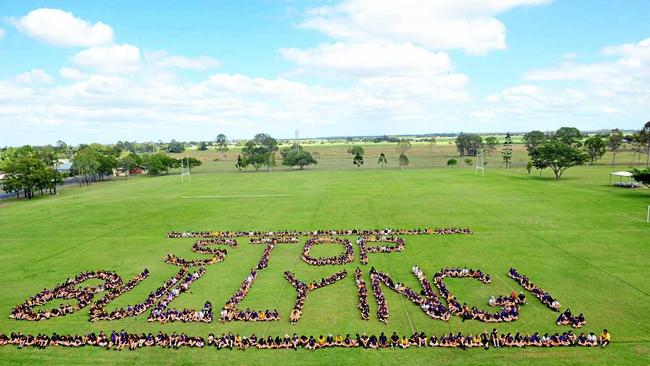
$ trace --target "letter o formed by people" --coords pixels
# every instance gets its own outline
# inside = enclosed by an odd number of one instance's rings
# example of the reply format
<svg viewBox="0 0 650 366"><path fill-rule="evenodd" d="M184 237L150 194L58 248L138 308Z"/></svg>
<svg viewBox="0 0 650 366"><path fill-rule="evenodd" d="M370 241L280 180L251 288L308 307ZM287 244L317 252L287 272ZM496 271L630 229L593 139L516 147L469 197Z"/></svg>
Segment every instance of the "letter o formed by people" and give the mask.
<svg viewBox="0 0 650 366"><path fill-rule="evenodd" d="M302 256L302 260L308 264L317 266L332 265L342 265L350 263L354 260L354 250L350 241L346 239L327 237L313 237L308 239L304 246ZM310 254L312 247L319 244L336 244L344 246L344 251L340 256L330 257L323 257L313 258Z"/></svg>

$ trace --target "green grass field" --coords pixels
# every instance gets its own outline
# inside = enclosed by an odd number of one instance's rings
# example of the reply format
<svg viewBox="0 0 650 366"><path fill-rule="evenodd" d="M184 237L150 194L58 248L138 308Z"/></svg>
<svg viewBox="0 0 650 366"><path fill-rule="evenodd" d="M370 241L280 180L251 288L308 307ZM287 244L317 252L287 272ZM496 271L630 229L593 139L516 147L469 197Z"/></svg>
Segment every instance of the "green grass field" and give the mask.
<svg viewBox="0 0 650 366"><path fill-rule="evenodd" d="M281 167L273 173L236 173L229 162L208 162L191 176L191 183L181 184L178 176L146 177L62 189L60 196L0 203L0 332L51 333L82 333L125 329L131 332L179 331L205 336L229 331L261 335L349 333L393 331L410 335L413 329L439 335L446 332L477 332L494 326L474 321L464 323L456 316L448 322L431 320L417 307L385 288L391 314L387 326L376 320L374 298L370 295L371 321L361 321L357 308L358 298L352 271L361 266L367 281L371 265L416 289L420 287L410 268L416 263L429 277L442 267L465 266L482 269L494 277L490 286L472 280L448 279L447 284L460 300L485 308L489 297L521 289L506 273L513 265L575 313L583 312L589 321L582 331L610 330L614 341L607 349L524 349L488 350L424 349L392 350L330 349L313 352L268 350L218 351L214 348L177 350L147 349L120 352L97 349L17 349L12 346L0 347L0 364L135 364L202 363L266 365L277 364L508 364L525 362L531 365L586 364L647 364L650 356L650 283L648 276L650 225L644 221L650 198L648 189L627 190L608 186L608 167L582 167L568 170L564 179L557 182L548 173L528 176L524 170L489 169L483 178L466 168L425 168L425 157L415 158L414 169L376 169L376 160L361 170L350 169L348 163L326 160L315 169L294 172ZM274 249L268 268L261 272L250 293L239 308L277 308L284 319L270 323L147 323L147 315L117 321L89 323L87 308L69 316L39 322L14 321L8 317L12 308L32 295L84 270L114 270L126 280L148 267L152 276L109 305L109 310L139 301L179 269L162 261L167 252L190 258L206 257L190 251L193 239L166 239L167 231L223 229L233 230L410 227L431 227L468 226L476 233L471 236L406 236L406 250L396 254L370 254L370 265L361 265L355 245L355 262L344 266L310 267L299 259L303 244L281 244ZM209 299L218 311L265 250L240 238L240 247L230 250L224 262L206 267L207 274L171 304L173 308L199 308ZM287 318L295 300L295 291L283 277L284 270L292 270L301 279L313 281L343 268L349 270L348 278L310 294L299 324L291 326ZM529 304L521 308L521 320L496 326L501 332L560 332L570 328L555 326L556 315L528 293ZM186 196L288 195L273 197L205 198L191 199ZM333 253L337 248L316 247L312 254Z"/></svg>

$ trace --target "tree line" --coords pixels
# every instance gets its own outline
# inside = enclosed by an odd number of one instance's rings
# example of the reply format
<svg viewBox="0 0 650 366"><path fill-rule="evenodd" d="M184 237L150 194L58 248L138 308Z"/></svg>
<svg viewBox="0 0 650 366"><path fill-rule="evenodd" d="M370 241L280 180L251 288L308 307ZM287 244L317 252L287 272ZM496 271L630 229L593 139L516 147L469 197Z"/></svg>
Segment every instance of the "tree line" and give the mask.
<svg viewBox="0 0 650 366"><path fill-rule="evenodd" d="M189 169L201 165L201 161L192 157L180 159L175 159L162 150L150 153L137 153L126 150L121 145L82 144L74 148L60 141L54 146L48 145L39 147L26 145L18 148L3 148L0 152L0 170L4 175L2 181L2 190L7 193L16 194L17 199L22 196L31 200L37 192L56 194L57 186L63 184L66 179L75 177L80 185L88 185L94 182L110 179L120 174L126 177L131 173L140 173L145 172L150 175L156 175L167 174L170 169L178 168L184 163Z"/></svg>
<svg viewBox="0 0 650 366"><path fill-rule="evenodd" d="M560 179L565 170L573 166L582 165L588 162L592 164L601 159L608 150L612 153L611 166L615 165L616 155L627 143L637 155L637 159L639 163L643 152L646 156L646 167L650 167L650 122L647 122L639 131L626 135L619 129L613 129L607 134L584 135L575 127L563 127L554 132L544 132L536 130L527 133L522 137L530 159L526 169L530 171L533 167L540 170L550 168L557 179ZM485 142L479 134L461 133L456 139L456 147L461 157L466 156L476 156L480 151L490 157L500 143L495 136L486 137ZM512 160L512 138L508 132L502 147L501 157L507 170L510 168Z"/></svg>

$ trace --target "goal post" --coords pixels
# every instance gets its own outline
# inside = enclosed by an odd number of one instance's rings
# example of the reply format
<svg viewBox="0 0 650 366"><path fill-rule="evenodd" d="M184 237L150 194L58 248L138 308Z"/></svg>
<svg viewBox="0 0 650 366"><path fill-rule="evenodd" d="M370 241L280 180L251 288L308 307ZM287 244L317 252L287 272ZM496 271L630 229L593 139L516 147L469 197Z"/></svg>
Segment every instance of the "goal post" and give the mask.
<svg viewBox="0 0 650 366"><path fill-rule="evenodd" d="M480 148L477 153L476 158L476 166L475 173L477 176L480 169L481 175L482 176L484 176L485 169L484 158L484 149Z"/></svg>
<svg viewBox="0 0 650 366"><path fill-rule="evenodd" d="M188 181L192 180L191 179L191 176L189 162L189 160L186 156L185 158L181 158L181 183L183 183L185 179L186 176Z"/></svg>

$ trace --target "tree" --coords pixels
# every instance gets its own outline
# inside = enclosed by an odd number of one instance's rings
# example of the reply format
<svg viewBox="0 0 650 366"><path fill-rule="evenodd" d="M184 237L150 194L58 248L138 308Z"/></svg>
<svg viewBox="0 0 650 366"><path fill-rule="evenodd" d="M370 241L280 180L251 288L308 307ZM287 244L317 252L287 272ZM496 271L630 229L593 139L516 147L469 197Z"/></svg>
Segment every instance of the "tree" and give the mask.
<svg viewBox="0 0 650 366"><path fill-rule="evenodd" d="M400 153L400 156L405 154L410 148L411 150L411 144L409 140L407 139L400 139L400 140L397 144L396 151Z"/></svg>
<svg viewBox="0 0 650 366"><path fill-rule="evenodd" d="M84 183L88 186L94 179L94 177L97 173L100 164L97 152L90 146L84 146L76 152L72 160L72 169L81 177L79 181L80 186Z"/></svg>
<svg viewBox="0 0 650 366"><path fill-rule="evenodd" d="M266 154L265 150L257 144L254 140L249 140L251 141L247 141L242 149L242 154L243 166L252 165L257 172L260 167L264 165L267 161Z"/></svg>
<svg viewBox="0 0 650 366"><path fill-rule="evenodd" d="M650 188L650 168L647 168L643 170L638 169L634 169L631 171L635 180L641 183L647 187Z"/></svg>
<svg viewBox="0 0 650 366"><path fill-rule="evenodd" d="M97 157L99 164L97 168L97 172L101 181L105 176L112 176L114 171L118 166L118 162L116 157L110 153L102 152L98 152Z"/></svg>
<svg viewBox="0 0 650 366"><path fill-rule="evenodd" d="M179 159L172 158L165 153L160 150L158 153L146 155L143 160L143 166L146 168L148 176L149 175L155 176L163 174L168 174L169 170L173 168L179 168L181 164Z"/></svg>
<svg viewBox="0 0 650 366"><path fill-rule="evenodd" d="M287 157L288 153L292 151L293 150L303 150L303 147L300 145L296 143L295 143L290 146L282 148L280 151L280 155L283 160Z"/></svg>
<svg viewBox="0 0 650 366"><path fill-rule="evenodd" d="M555 133L553 137L560 142L566 145L571 145L580 146L583 136L580 131L576 128L572 127L560 127Z"/></svg>
<svg viewBox="0 0 650 366"><path fill-rule="evenodd" d="M490 136L486 138L485 143L486 149L488 153L488 156L491 157L492 152L496 150L496 147L499 143L499 139L493 136Z"/></svg>
<svg viewBox="0 0 650 366"><path fill-rule="evenodd" d="M645 146L647 155L646 160L646 167L650 167L650 121L647 121L644 126L638 134L640 143L643 146Z"/></svg>
<svg viewBox="0 0 650 366"><path fill-rule="evenodd" d="M226 135L221 133L217 137L215 141L217 148L217 150L223 154L227 151L228 151L228 141Z"/></svg>
<svg viewBox="0 0 650 366"><path fill-rule="evenodd" d="M430 160L432 160L433 154L433 149L436 143L436 138L437 137L433 136L426 140L429 144L429 156Z"/></svg>
<svg viewBox="0 0 650 366"><path fill-rule="evenodd" d="M527 133L522 137L529 155L539 146L545 142L547 137L542 131L535 130Z"/></svg>
<svg viewBox="0 0 650 366"><path fill-rule="evenodd" d="M185 148L183 143L172 139L170 143L168 144L167 151L170 153L179 153L184 152Z"/></svg>
<svg viewBox="0 0 650 366"><path fill-rule="evenodd" d="M584 148L590 160L590 164L594 164L595 161L599 159L604 155L606 151L607 145L605 141L601 135L596 135L586 139L584 143Z"/></svg>
<svg viewBox="0 0 650 366"><path fill-rule="evenodd" d="M586 154L579 147L566 144L561 140L557 138L553 138L548 140L542 145L536 148L531 155L533 165L538 169L543 169L550 167L553 171L557 180L559 180L565 170L573 166L584 164L588 158Z"/></svg>
<svg viewBox="0 0 650 366"><path fill-rule="evenodd" d="M452 158L447 161L447 166L451 166L452 167L458 164L458 161L457 160Z"/></svg>
<svg viewBox="0 0 650 366"><path fill-rule="evenodd" d="M456 139L456 147L461 157L467 155L472 156L476 156L479 150L482 145L482 138L477 134L470 134L460 133Z"/></svg>
<svg viewBox="0 0 650 366"><path fill-rule="evenodd" d="M10 151L3 164L3 168L6 175L3 184L3 190L9 193L16 193L18 198L20 197L20 190L22 190L25 197L30 199L34 198L34 189L44 189L48 186L49 181L52 177L51 169L48 168L41 158L38 153L33 147L27 145L11 151Z"/></svg>
<svg viewBox="0 0 650 366"><path fill-rule="evenodd" d="M184 158L178 159L180 166L184 166L188 168L191 173L192 168L202 165L202 161L199 160L193 157L188 157Z"/></svg>
<svg viewBox="0 0 650 366"><path fill-rule="evenodd" d="M526 165L526 169L529 176L531 173L531 171L534 166L533 162L529 160Z"/></svg>
<svg viewBox="0 0 650 366"><path fill-rule="evenodd" d="M319 162L315 159L310 152L306 151L301 148L300 149L296 148L289 151L286 155L284 159L282 164L288 166L299 166L301 170L306 166L311 165L315 165Z"/></svg>
<svg viewBox="0 0 650 366"><path fill-rule="evenodd" d="M643 146L642 139L639 132L638 134L638 132L631 135L629 135L625 136L625 140L630 143L633 152L635 153L636 157L636 164L640 166L640 162L641 154L643 150Z"/></svg>
<svg viewBox="0 0 650 366"><path fill-rule="evenodd" d="M615 164L615 160L616 154L620 148L624 140L623 132L618 129L613 129L610 133L608 137L607 144L608 149L612 152L612 164L611 162L612 168Z"/></svg>
<svg viewBox="0 0 650 366"><path fill-rule="evenodd" d="M378 160L378 164L380 164L383 169L384 165L387 165L388 163L385 153L384 155L383 151L382 153L380 153Z"/></svg>
<svg viewBox="0 0 650 366"><path fill-rule="evenodd" d="M58 153L62 155L66 158L68 159L72 158L72 157L74 153L72 147L68 145L63 141L59 139L56 143L55 150Z"/></svg>
<svg viewBox="0 0 650 366"><path fill-rule="evenodd" d="M363 156L365 153L363 147L356 145L348 148L347 152L350 154L355 155L359 155Z"/></svg>
<svg viewBox="0 0 650 366"><path fill-rule="evenodd" d="M400 154L399 159L399 164L402 170L403 169L409 165L409 161L408 157L404 154Z"/></svg>
<svg viewBox="0 0 650 366"><path fill-rule="evenodd" d="M364 161L363 157L365 153L364 149L360 146L356 145L348 148L347 152L353 155L353 165L357 166L359 168L363 165Z"/></svg>
<svg viewBox="0 0 650 366"><path fill-rule="evenodd" d="M242 155L238 155L237 158L237 162L235 165L236 168L240 171L246 168L248 164L245 161L241 156Z"/></svg>
<svg viewBox="0 0 650 366"><path fill-rule="evenodd" d="M511 135L507 132L505 139L502 152L502 158L504 162L505 166L506 169L510 169L511 165L512 157L512 140Z"/></svg>
<svg viewBox="0 0 650 366"><path fill-rule="evenodd" d="M117 164L120 170L124 171L127 179L130 172L138 167L142 164L142 158L134 153L130 153L123 157L122 157L117 160Z"/></svg>
<svg viewBox="0 0 650 366"><path fill-rule="evenodd" d="M353 160L353 165L357 166L359 169L364 163L363 155L360 153L358 152L354 155Z"/></svg>
<svg viewBox="0 0 650 366"><path fill-rule="evenodd" d="M251 140L247 141L242 149L242 154L243 166L252 165L256 171L263 166L267 166L271 173L271 166L275 166L275 153L278 149L278 142L268 134L258 134Z"/></svg>
<svg viewBox="0 0 650 366"><path fill-rule="evenodd" d="M209 148L207 148L207 143L205 141L201 141L198 148L199 151L205 151Z"/></svg>
<svg viewBox="0 0 650 366"><path fill-rule="evenodd" d="M275 158L275 153L278 149L278 144L276 140L269 135L264 133L260 133L254 136L254 140L262 149L263 154L265 158L265 164L271 173L271 167L276 165Z"/></svg>

